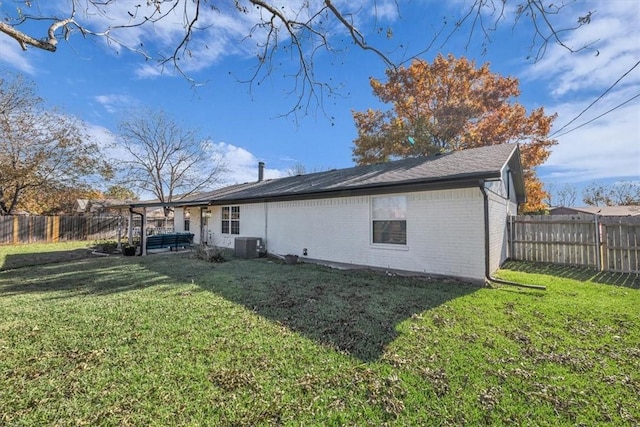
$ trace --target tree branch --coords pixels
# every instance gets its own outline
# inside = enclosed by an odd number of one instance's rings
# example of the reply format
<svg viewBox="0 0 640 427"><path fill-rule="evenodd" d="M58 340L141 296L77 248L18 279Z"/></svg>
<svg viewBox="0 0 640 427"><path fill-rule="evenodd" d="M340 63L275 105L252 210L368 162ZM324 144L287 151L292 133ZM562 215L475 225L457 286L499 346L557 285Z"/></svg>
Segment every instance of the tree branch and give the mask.
<svg viewBox="0 0 640 427"><path fill-rule="evenodd" d="M381 58L388 68L395 70L396 66L386 55L376 48L367 44L362 34L356 29L352 23L348 22L342 13L340 13L330 0L325 0L324 2L326 6L343 25L349 32L354 42L362 49L372 51Z"/></svg>
<svg viewBox="0 0 640 427"><path fill-rule="evenodd" d="M0 31L16 40L20 45L23 50L27 50L27 44L47 51L54 52L56 51L56 43L53 44L48 41L44 41L38 40L26 34L3 22L0 22Z"/></svg>

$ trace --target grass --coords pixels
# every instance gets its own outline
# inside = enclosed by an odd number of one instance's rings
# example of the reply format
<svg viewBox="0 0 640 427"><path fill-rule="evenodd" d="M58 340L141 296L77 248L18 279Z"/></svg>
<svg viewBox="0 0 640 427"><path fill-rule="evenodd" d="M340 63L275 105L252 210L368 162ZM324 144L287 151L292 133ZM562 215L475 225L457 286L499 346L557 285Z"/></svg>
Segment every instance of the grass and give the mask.
<svg viewBox="0 0 640 427"><path fill-rule="evenodd" d="M307 264L291 266L264 259L211 264L182 253L167 255L89 258L0 271L0 425L417 425L637 425L640 421L640 281L633 275L599 275L592 271L511 262L498 274L504 279L548 286L545 292L510 287L480 288L449 280L432 281L359 271L340 271Z"/></svg>
<svg viewBox="0 0 640 427"><path fill-rule="evenodd" d="M80 241L71 241L60 243L45 243L14 245L0 245L0 270L5 270L36 265L75 260L90 257L89 249L90 245L88 242Z"/></svg>

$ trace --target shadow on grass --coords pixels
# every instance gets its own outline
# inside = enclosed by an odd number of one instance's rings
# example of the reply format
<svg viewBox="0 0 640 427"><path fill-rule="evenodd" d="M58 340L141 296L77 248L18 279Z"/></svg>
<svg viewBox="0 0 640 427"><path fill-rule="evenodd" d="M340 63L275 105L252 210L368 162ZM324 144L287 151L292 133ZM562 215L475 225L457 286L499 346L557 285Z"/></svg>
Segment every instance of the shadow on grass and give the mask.
<svg viewBox="0 0 640 427"><path fill-rule="evenodd" d="M234 260L221 264L213 264L190 258L188 254L175 255L156 255L143 258L131 257L115 257L82 260L0 272L0 297L29 294L41 294L44 299L55 299L82 296L99 296L150 288L149 298L157 298L156 292L184 292L184 286L198 286L201 291L210 292L301 334L315 341L347 353L363 361L377 360L383 353L386 346L396 338L398 324L414 315L434 308L456 298L475 292L478 286L444 279L432 280L391 276L364 270L353 271L333 270L329 268L310 264L289 265L264 259L250 260Z"/></svg>
<svg viewBox="0 0 640 427"><path fill-rule="evenodd" d="M106 295L134 290L156 285L169 283L174 284L175 280L158 275L156 272L148 270L133 257L98 257L92 255L85 249L86 256L81 256L81 250L71 252L78 252L78 259L68 258L64 260L57 259L48 263L31 264L19 268L0 270L0 297L7 297L24 294L42 294L48 299L56 299L74 297L80 295Z"/></svg>
<svg viewBox="0 0 640 427"><path fill-rule="evenodd" d="M521 272L554 276L581 281L626 287L634 289L640 289L640 274L632 273L618 273L601 271L591 268L567 265L518 261L509 261L504 264L502 268Z"/></svg>
<svg viewBox="0 0 640 427"><path fill-rule="evenodd" d="M89 249L85 248L78 248L80 249L55 251L48 252L6 255L0 267L0 271L47 264L64 262L94 257Z"/></svg>
<svg viewBox="0 0 640 427"><path fill-rule="evenodd" d="M345 352L365 362L376 360L383 354L385 347L398 337L397 325L414 315L439 306L451 300L478 291L478 286L447 279L429 280L423 278L392 276L366 270L334 270L327 267L310 264L286 265L280 262L263 259L257 260L235 260L215 267L220 276L210 273L209 280L194 279L201 288L221 296L227 300L240 304L260 315L316 341ZM172 274L172 266L165 264L154 264L156 271L168 275Z"/></svg>

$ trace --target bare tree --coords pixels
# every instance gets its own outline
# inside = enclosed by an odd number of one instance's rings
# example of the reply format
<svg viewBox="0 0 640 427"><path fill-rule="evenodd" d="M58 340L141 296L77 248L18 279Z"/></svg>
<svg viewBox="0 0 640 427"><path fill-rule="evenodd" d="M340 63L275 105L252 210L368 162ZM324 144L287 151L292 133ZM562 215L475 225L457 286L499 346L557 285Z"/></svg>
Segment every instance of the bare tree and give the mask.
<svg viewBox="0 0 640 427"><path fill-rule="evenodd" d="M594 183L585 188L583 192L583 202L590 206L625 206L640 205L640 182L625 181L621 181L608 186Z"/></svg>
<svg viewBox="0 0 640 427"><path fill-rule="evenodd" d="M103 160L99 147L88 139L81 123L52 109L45 109L40 98L36 96L34 84L18 75L11 78L0 78L0 215L11 214L17 209L27 205L33 210L47 210L46 200L37 196L42 193L63 192L87 188L91 180L102 179L100 175L108 177L111 171L109 167Z"/></svg>
<svg viewBox="0 0 640 427"><path fill-rule="evenodd" d="M618 182L613 185L610 190L610 196L614 203L621 206L640 205L640 182L622 181L623 182Z"/></svg>
<svg viewBox="0 0 640 427"><path fill-rule="evenodd" d="M307 173L306 168L303 163L295 163L284 172L288 175L286 176L292 176L303 175Z"/></svg>
<svg viewBox="0 0 640 427"><path fill-rule="evenodd" d="M558 191L554 191L553 185L552 187L551 185L548 192L553 193L552 199L549 201L551 206L562 207L568 207L575 206L577 199L577 189L575 186L568 184L564 184Z"/></svg>
<svg viewBox="0 0 640 427"><path fill-rule="evenodd" d="M608 192L605 186L600 184L592 183L584 189L582 194L584 203L589 206L610 206L613 204L608 194Z"/></svg>
<svg viewBox="0 0 640 427"><path fill-rule="evenodd" d="M137 52L147 60L155 59L163 66L172 65L175 70L188 78L189 71L198 68L194 64L210 53L207 40L224 38L230 35L234 40L233 48L238 48L243 55L252 54L256 59L255 68L244 81L250 84L259 84L277 68L294 69L285 75L293 80L292 90L298 97L290 112L305 111L314 100L321 104L323 96L333 94L337 86L329 80L317 77L314 71L316 58L325 52L338 53L353 46L376 55L386 67L393 69L427 52L441 50L455 33L466 30L469 42L481 38L485 47L490 43L492 35L499 27L511 22L513 26L527 24L532 32L529 57L534 60L541 59L549 44L557 44L572 52L591 47L589 43L579 46L571 46L564 42L568 33L591 22L594 12L588 9L574 19L575 26L557 28L553 21L554 15L562 15L566 7L564 2L546 2L539 0L473 0L461 8L459 16L442 21L425 13L425 27L433 27L432 39L428 39L415 52L406 52L401 40L393 41L393 28L380 29L378 10L389 10L383 0L369 0L365 2L304 1L296 2L277 2L273 0L236 0L224 2L209 0L148 0L140 2L126 2L114 0L68 0L63 7L57 2L37 0L9 0L0 4L0 32L16 40L24 50L29 46L55 53L61 39L68 40L75 36L101 38L111 45ZM377 33L386 34L385 42L369 43L359 25L367 20L357 19L359 15L374 14ZM396 15L402 16L402 4L395 0Z"/></svg>
<svg viewBox="0 0 640 427"><path fill-rule="evenodd" d="M285 170L286 176L295 176L308 174L331 170L333 168L324 166L320 167L315 167L310 170L302 163L299 162L294 164Z"/></svg>
<svg viewBox="0 0 640 427"><path fill-rule="evenodd" d="M123 175L122 184L129 188L138 190L142 193L152 193L160 202L171 202L178 196L184 197L206 189L210 189L221 182L222 176L226 170L222 162L222 156L217 153L210 141L199 138L196 131L183 128L164 111L142 110L131 115L120 123L119 142L121 147L126 153L128 158L120 161Z"/></svg>

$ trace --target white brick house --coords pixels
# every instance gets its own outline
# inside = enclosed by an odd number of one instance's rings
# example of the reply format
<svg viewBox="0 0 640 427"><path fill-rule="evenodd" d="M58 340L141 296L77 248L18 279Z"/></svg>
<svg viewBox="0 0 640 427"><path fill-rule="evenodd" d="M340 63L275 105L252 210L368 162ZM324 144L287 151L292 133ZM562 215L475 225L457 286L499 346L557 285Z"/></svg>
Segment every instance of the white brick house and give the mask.
<svg viewBox="0 0 640 427"><path fill-rule="evenodd" d="M184 231L185 217L189 217L189 231L195 234L194 241L233 248L236 237L256 237L261 239L269 253L279 255L294 254L303 259L458 277L481 282L496 270L507 257L507 216L516 213L518 204L524 202L524 187L519 150L516 144L502 144L428 157L415 158L271 180L262 180L262 163L258 181L200 194L175 202L175 231Z"/></svg>

